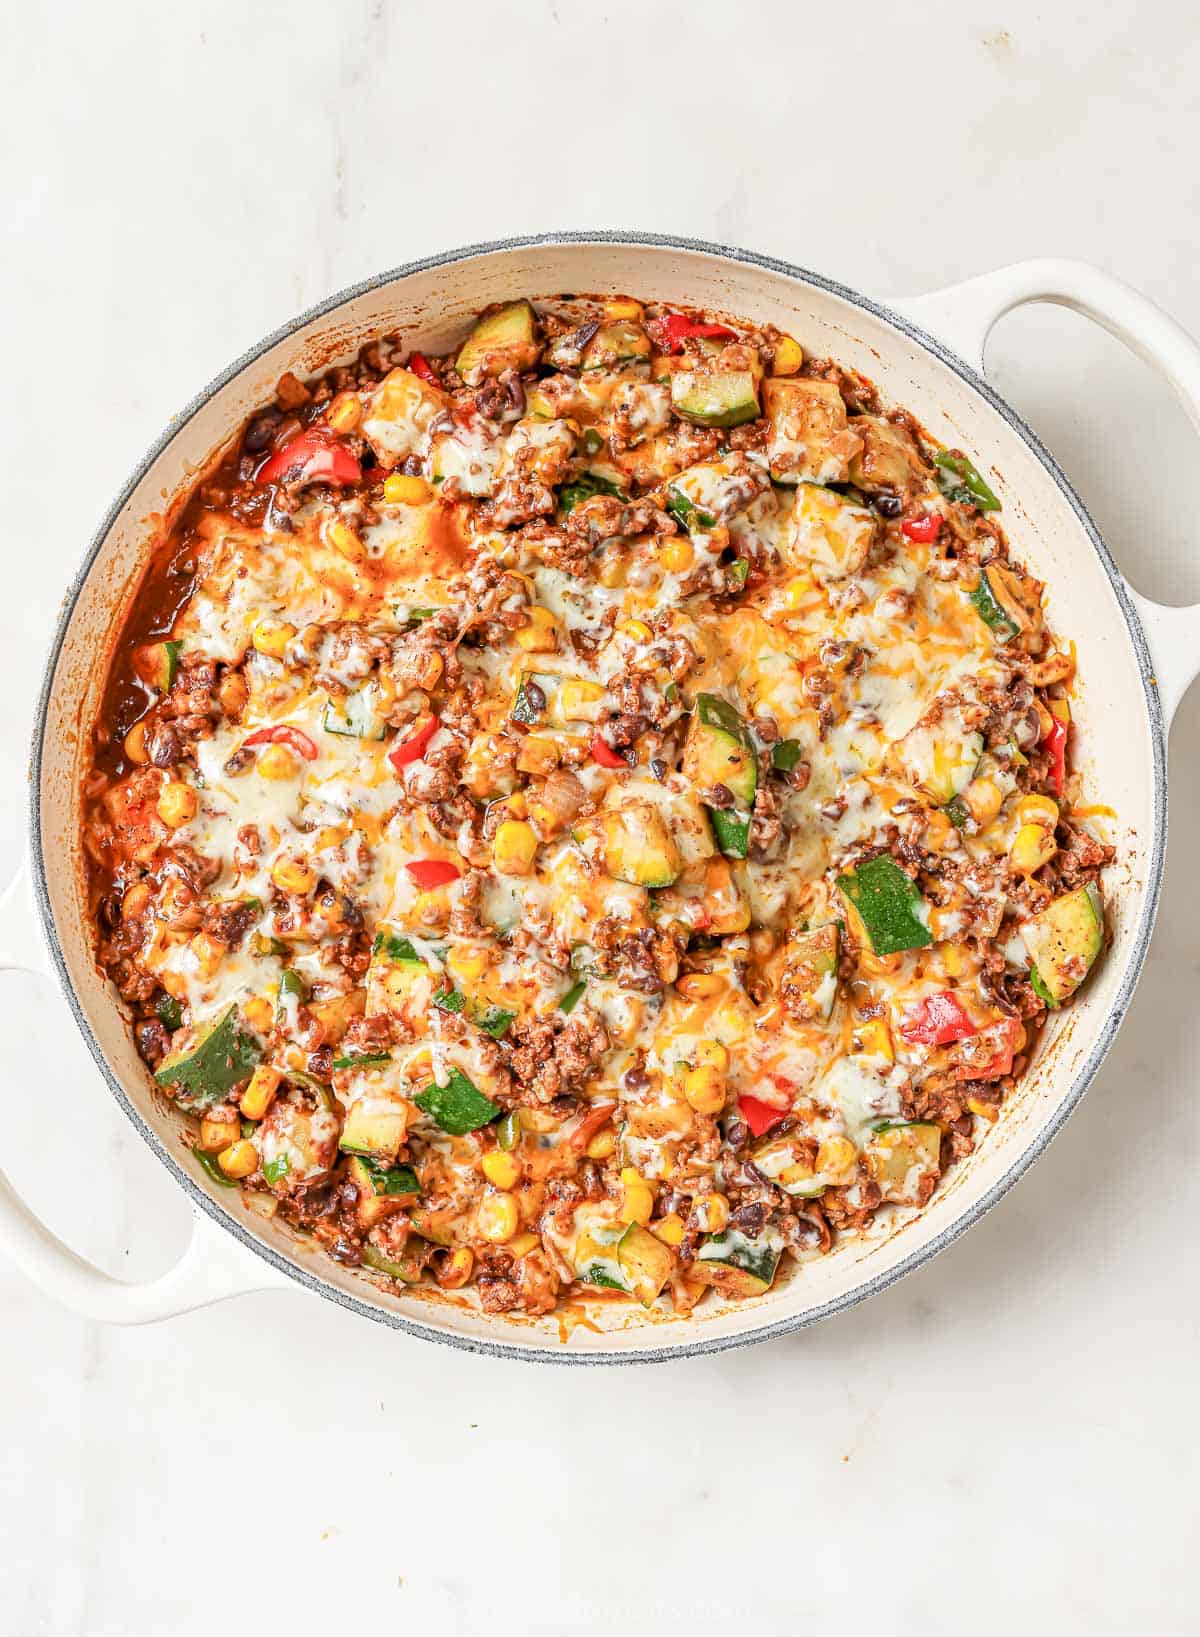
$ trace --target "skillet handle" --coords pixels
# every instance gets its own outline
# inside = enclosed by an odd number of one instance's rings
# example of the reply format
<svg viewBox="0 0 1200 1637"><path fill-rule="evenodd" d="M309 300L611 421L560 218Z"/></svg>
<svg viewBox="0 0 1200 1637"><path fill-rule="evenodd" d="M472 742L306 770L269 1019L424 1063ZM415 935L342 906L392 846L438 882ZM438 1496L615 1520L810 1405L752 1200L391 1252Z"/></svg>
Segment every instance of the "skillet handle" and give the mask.
<svg viewBox="0 0 1200 1637"><path fill-rule="evenodd" d="M992 328L1003 315L1028 302L1045 302L1070 308L1099 324L1170 381L1194 425L1200 432L1200 346L1182 327L1142 294L1086 262L1048 258L1018 263L927 295L891 301L888 305L951 348L974 369L984 374L984 347ZM1160 605L1128 588L1146 632L1165 723L1169 723L1189 686L1200 671L1200 605L1184 608Z"/></svg>
<svg viewBox="0 0 1200 1637"><path fill-rule="evenodd" d="M0 1249L42 1291L85 1318L114 1324L139 1324L164 1319L251 1291L290 1286L291 1281L239 1245L198 1210L193 1209L193 1236L177 1265L159 1278L139 1285L111 1277L69 1249L31 1212L0 1168ZM0 971L23 971L50 978L55 976L33 901L27 862L0 899Z"/></svg>

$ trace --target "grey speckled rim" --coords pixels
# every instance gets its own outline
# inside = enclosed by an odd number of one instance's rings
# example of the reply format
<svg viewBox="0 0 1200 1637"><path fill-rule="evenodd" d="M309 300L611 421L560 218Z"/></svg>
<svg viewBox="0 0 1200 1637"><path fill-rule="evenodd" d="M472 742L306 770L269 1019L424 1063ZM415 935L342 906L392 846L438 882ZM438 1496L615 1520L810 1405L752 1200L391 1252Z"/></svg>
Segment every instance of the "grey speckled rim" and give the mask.
<svg viewBox="0 0 1200 1637"><path fill-rule="evenodd" d="M1160 894L1167 830L1165 727L1145 636L1124 582L1087 511L1060 466L1029 426L979 375L937 340L898 314L830 279L769 256L684 237L633 232L575 231L522 236L474 245L413 261L346 288L281 326L233 362L192 399L149 449L102 520L65 599L45 667L33 730L30 765L30 837L34 892L46 939L71 1013L108 1087L144 1140L175 1177L193 1203L252 1252L299 1285L358 1314L420 1338L474 1352L533 1362L573 1365L647 1364L723 1351L787 1335L854 1306L887 1287L940 1252L986 1214L1041 1155L1074 1110L1096 1074L1128 1009L1147 952ZM1153 837L1141 910L1128 966L1115 1003L1089 1056L1047 1125L988 1193L930 1242L881 1275L809 1312L755 1327L733 1336L687 1338L687 1323L681 1321L679 1342L626 1352L532 1349L498 1336L494 1341L453 1335L351 1296L256 1240L240 1223L220 1210L145 1122L107 1061L73 990L51 912L41 831L40 782L51 687L66 633L85 581L115 521L154 460L209 399L270 348L347 301L412 275L491 253L541 245L639 245L702 253L761 268L834 296L873 315L915 342L976 391L1039 459L1070 506L1104 568L1127 625L1140 673L1154 741Z"/></svg>

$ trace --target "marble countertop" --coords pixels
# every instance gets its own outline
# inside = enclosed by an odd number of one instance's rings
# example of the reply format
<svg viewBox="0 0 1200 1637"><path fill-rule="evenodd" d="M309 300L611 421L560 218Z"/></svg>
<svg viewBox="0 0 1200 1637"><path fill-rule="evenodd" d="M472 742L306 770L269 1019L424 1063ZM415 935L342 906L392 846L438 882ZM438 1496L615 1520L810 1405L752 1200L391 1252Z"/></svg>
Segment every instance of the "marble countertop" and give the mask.
<svg viewBox="0 0 1200 1637"><path fill-rule="evenodd" d="M7 1630L64 1637L341 1628L474 1634L879 1627L899 1633L1126 1632L1138 1617L1159 1637L1194 1630L1197 1129L1194 1023L1198 958L1193 861L1200 846L1200 697L1192 694L1173 728L1172 837L1159 927L1140 991L1108 1062L1065 1134L1001 1206L935 1262L843 1318L770 1346L637 1372L555 1372L428 1348L295 1292L251 1296L159 1326L120 1332L77 1321L0 1263L6 1342L0 1354L0 1587ZM0 609L7 702L0 843L20 854L26 731L47 632L87 538L128 469L191 392L272 325L341 285L408 257L513 232L602 225L678 232L763 249L877 294L919 292L1031 254L1079 255L1125 277L1200 334L1195 151L1200 33L1174 4L861 5L825 14L781 3L459 5L453 14L382 0L170 7L118 1L17 8L7 20L0 107L9 160L1 262L6 358L2 453L9 590ZM988 352L991 375L1063 460L1137 587L1168 602L1200 601L1193 432L1161 381L1082 319L1043 307L1003 322ZM0 991L3 1165L56 1230L112 1272L145 1277L171 1264L187 1231L187 1208L101 1087L48 985L9 975Z"/></svg>

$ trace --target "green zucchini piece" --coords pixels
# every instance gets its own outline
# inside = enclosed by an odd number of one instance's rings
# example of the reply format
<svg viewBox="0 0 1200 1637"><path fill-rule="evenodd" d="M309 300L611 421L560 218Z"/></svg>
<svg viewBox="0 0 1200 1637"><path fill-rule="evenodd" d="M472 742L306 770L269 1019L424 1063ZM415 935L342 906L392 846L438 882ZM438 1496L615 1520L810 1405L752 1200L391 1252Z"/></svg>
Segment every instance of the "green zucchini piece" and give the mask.
<svg viewBox="0 0 1200 1637"><path fill-rule="evenodd" d="M668 488L665 509L690 533L710 531L716 527L716 519L712 514L696 505L684 492L671 484Z"/></svg>
<svg viewBox="0 0 1200 1637"><path fill-rule="evenodd" d="M856 871L837 877L837 886L860 919L876 955L885 955L927 946L932 942L931 932L917 913L925 900L909 876L885 853L857 866Z"/></svg>
<svg viewBox="0 0 1200 1637"><path fill-rule="evenodd" d="M334 1058L332 1064L334 1070L356 1069L362 1067L385 1064L391 1061L391 1054L386 1051L346 1055Z"/></svg>
<svg viewBox="0 0 1200 1637"><path fill-rule="evenodd" d="M802 1134L795 1132L783 1135L766 1135L750 1147L749 1156L756 1169L783 1191L794 1197L818 1198L828 1184L821 1174L813 1170L806 1153L801 1147Z"/></svg>
<svg viewBox="0 0 1200 1637"><path fill-rule="evenodd" d="M468 386L478 386L486 377L497 376L507 367L519 372L532 368L537 362L541 348L536 338L536 317L528 300L517 300L478 320L457 355L455 369Z"/></svg>
<svg viewBox="0 0 1200 1637"><path fill-rule="evenodd" d="M940 491L952 502L975 505L981 511L1000 510L1002 504L973 464L967 457L942 451L935 456L936 478Z"/></svg>
<svg viewBox="0 0 1200 1637"><path fill-rule="evenodd" d="M876 1127L874 1135L864 1151L863 1157L868 1171L881 1188L884 1200L890 1203L914 1205L922 1202L922 1183L931 1175L940 1175L941 1128L935 1124L922 1122L888 1122Z"/></svg>
<svg viewBox="0 0 1200 1637"><path fill-rule="evenodd" d="M425 962L415 949L409 939L392 933L380 932L376 937L373 947L373 954L382 954L389 962L417 967L424 969Z"/></svg>
<svg viewBox="0 0 1200 1637"><path fill-rule="evenodd" d="M377 741L384 740L388 728L376 709L376 689L368 685L335 702L332 698L326 705L322 723L324 731L335 735Z"/></svg>
<svg viewBox="0 0 1200 1637"><path fill-rule="evenodd" d="M709 808L708 813L717 845L722 855L735 859L746 859L748 852L751 820L749 814L728 810Z"/></svg>
<svg viewBox="0 0 1200 1637"><path fill-rule="evenodd" d="M494 1005L480 1006L458 990L444 990L433 996L433 1004L443 1011L464 1015L473 1024L496 1040L501 1040L508 1031L516 1017L516 1012Z"/></svg>
<svg viewBox="0 0 1200 1637"><path fill-rule="evenodd" d="M1049 991L1042 980L1036 966L1030 966L1029 971L1029 977L1031 988L1043 1001L1050 1010L1059 1010L1060 1004Z"/></svg>
<svg viewBox="0 0 1200 1637"><path fill-rule="evenodd" d="M420 1196L420 1182L415 1172L409 1165L385 1166L366 1156L356 1156L350 1161L348 1172L361 1193L394 1201L413 1202Z"/></svg>
<svg viewBox="0 0 1200 1637"><path fill-rule="evenodd" d="M407 1134L407 1113L403 1107L389 1106L388 1100L382 1097L366 1095L351 1105L347 1113L338 1146L342 1152L361 1155L387 1163L393 1161Z"/></svg>
<svg viewBox="0 0 1200 1637"><path fill-rule="evenodd" d="M583 371L613 368L624 363L648 360L652 351L652 344L642 325L632 320L621 320L602 326L583 351L581 367Z"/></svg>
<svg viewBox="0 0 1200 1637"><path fill-rule="evenodd" d="M989 579L989 571L985 568L981 573L979 583L968 595L979 616L989 627L997 643L1006 643L1019 633L1020 627L997 596Z"/></svg>
<svg viewBox="0 0 1200 1637"><path fill-rule="evenodd" d="M261 1058L262 1050L256 1038L238 1027L238 1007L233 1003L213 1027L189 1045L167 1057L156 1072L155 1079L160 1085L174 1087L177 1101L184 1107L197 1108L226 1099L231 1092L246 1082Z"/></svg>
<svg viewBox="0 0 1200 1637"><path fill-rule="evenodd" d="M284 1153L262 1165L262 1174L268 1185L272 1187L290 1173L291 1167L290 1155Z"/></svg>
<svg viewBox="0 0 1200 1637"><path fill-rule="evenodd" d="M672 405L677 415L696 424L720 428L736 426L757 418L759 414L758 381L752 369L704 372L690 370L674 371L670 378Z"/></svg>
<svg viewBox="0 0 1200 1637"><path fill-rule="evenodd" d="M593 1225L580 1228L576 1237L571 1259L576 1278L581 1282L629 1294L629 1285L618 1258L618 1245L625 1232L623 1223L597 1222Z"/></svg>
<svg viewBox="0 0 1200 1637"><path fill-rule="evenodd" d="M175 997L164 991L159 997L155 1006L156 1015L166 1028L173 1033L182 1026L183 1016L182 1005Z"/></svg>
<svg viewBox="0 0 1200 1637"><path fill-rule="evenodd" d="M619 808L603 810L577 825L572 832L575 842L585 845L596 838L606 872L615 879L652 889L668 887L676 880L682 868L681 855L661 813L650 802L632 801Z"/></svg>
<svg viewBox="0 0 1200 1637"><path fill-rule="evenodd" d="M657 1298L670 1277L674 1267L675 1259L669 1247L641 1225L633 1224L628 1227L617 1243L617 1261L627 1289L644 1307L650 1307Z"/></svg>
<svg viewBox="0 0 1200 1637"><path fill-rule="evenodd" d="M837 922L822 927L793 934L786 947L782 992L785 1006L791 1016L805 1020L820 1017L828 1020L833 1011L837 996L837 972L840 936Z"/></svg>
<svg viewBox="0 0 1200 1637"><path fill-rule="evenodd" d="M1060 1005L1076 990L1094 964L1102 948L1104 932L1102 897L1095 883L1090 882L1055 899L1021 928L1022 936L1039 979L1047 995Z"/></svg>
<svg viewBox="0 0 1200 1637"><path fill-rule="evenodd" d="M165 694L170 691L177 674L179 658L183 645L181 640L168 640L151 645L145 652L144 670L146 681L160 693Z"/></svg>
<svg viewBox="0 0 1200 1637"><path fill-rule="evenodd" d="M977 772L984 750L983 734L965 725L960 708L944 708L937 717L932 710L900 739L890 746L884 764L886 770L909 783L935 805L943 807L964 791Z"/></svg>
<svg viewBox="0 0 1200 1637"><path fill-rule="evenodd" d="M425 1090L414 1097L413 1101L444 1130L452 1135L460 1136L480 1128L494 1120L501 1111L498 1105L482 1094L460 1069L452 1067L445 1086L433 1081Z"/></svg>
<svg viewBox="0 0 1200 1637"><path fill-rule="evenodd" d="M721 784L731 791L736 801L747 806L752 804L757 786L757 760L751 738L741 717L733 706L720 696L701 692L697 696L683 755L682 772L691 782L701 788Z"/></svg>
<svg viewBox="0 0 1200 1637"><path fill-rule="evenodd" d="M203 1171L218 1185L229 1188L235 1188L239 1186L238 1180L229 1176L221 1169L216 1155L193 1147L192 1153Z"/></svg>
<svg viewBox="0 0 1200 1637"><path fill-rule="evenodd" d="M390 1258L369 1242L362 1246L362 1259L365 1266L406 1284L418 1284L421 1280L423 1269L421 1253L405 1251L400 1259Z"/></svg>
<svg viewBox="0 0 1200 1637"><path fill-rule="evenodd" d="M733 1228L706 1239L696 1258L697 1270L725 1294L738 1299L763 1294L772 1287L782 1252L782 1238L766 1230L754 1239Z"/></svg>

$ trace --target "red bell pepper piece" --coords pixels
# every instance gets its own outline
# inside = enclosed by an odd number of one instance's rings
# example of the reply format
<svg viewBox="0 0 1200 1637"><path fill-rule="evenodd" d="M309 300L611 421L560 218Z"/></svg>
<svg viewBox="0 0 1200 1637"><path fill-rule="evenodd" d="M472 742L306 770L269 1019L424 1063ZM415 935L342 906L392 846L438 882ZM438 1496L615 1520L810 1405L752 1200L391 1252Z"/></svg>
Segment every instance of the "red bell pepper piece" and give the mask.
<svg viewBox="0 0 1200 1637"><path fill-rule="evenodd" d="M245 739L243 747L252 747L269 743L283 744L290 747L306 760L311 761L318 757L318 748L312 739L301 730L288 724L277 724L257 730Z"/></svg>
<svg viewBox="0 0 1200 1637"><path fill-rule="evenodd" d="M438 717L432 717L406 738L398 743L388 755L388 759L398 773L406 766L422 758L432 738L441 725Z"/></svg>
<svg viewBox="0 0 1200 1637"><path fill-rule="evenodd" d="M760 1137L784 1119L787 1111L779 1109L749 1094L741 1094L738 1099L739 1113L755 1137Z"/></svg>
<svg viewBox="0 0 1200 1637"><path fill-rule="evenodd" d="M590 743L590 753L594 761L605 768L614 769L626 768L628 764L623 756L609 745L602 735L597 731L593 736Z"/></svg>
<svg viewBox="0 0 1200 1637"><path fill-rule="evenodd" d="M356 484L362 478L361 465L357 458L324 427L313 426L300 433L272 455L256 474L256 482L261 485L276 483L289 477L298 484L320 481L338 485Z"/></svg>
<svg viewBox="0 0 1200 1637"><path fill-rule="evenodd" d="M929 543L936 539L942 527L942 518L939 513L931 512L902 522L902 533L909 539L919 543Z"/></svg>
<svg viewBox="0 0 1200 1637"><path fill-rule="evenodd" d="M440 387L441 383L436 373L422 353L416 351L410 355L408 367L410 371L429 383Z"/></svg>
<svg viewBox="0 0 1200 1637"><path fill-rule="evenodd" d="M698 323L679 313L667 313L657 320L656 327L662 350L670 354L679 354L682 350L684 340L691 338L703 338L729 340L735 339L735 332L724 326L714 323Z"/></svg>
<svg viewBox="0 0 1200 1637"><path fill-rule="evenodd" d="M433 859L427 859L406 863L406 868L416 885L425 891L447 884L460 877L461 871L456 865L448 861Z"/></svg>
<svg viewBox="0 0 1200 1637"><path fill-rule="evenodd" d="M961 1054L955 1072L959 1080L992 1081L1011 1074L1015 1054L1024 1036L1023 1026L1018 1018L1004 1018L980 1031L972 1042Z"/></svg>
<svg viewBox="0 0 1200 1637"><path fill-rule="evenodd" d="M1055 715L1052 719L1052 726L1044 736L1042 742L1045 746L1050 759L1049 784L1055 796L1061 796L1065 779L1065 757L1069 726Z"/></svg>
<svg viewBox="0 0 1200 1637"><path fill-rule="evenodd" d="M927 996L908 1015L907 1020L900 1025L900 1033L910 1042L929 1045L945 1045L977 1034L977 1028L952 991L946 990Z"/></svg>

